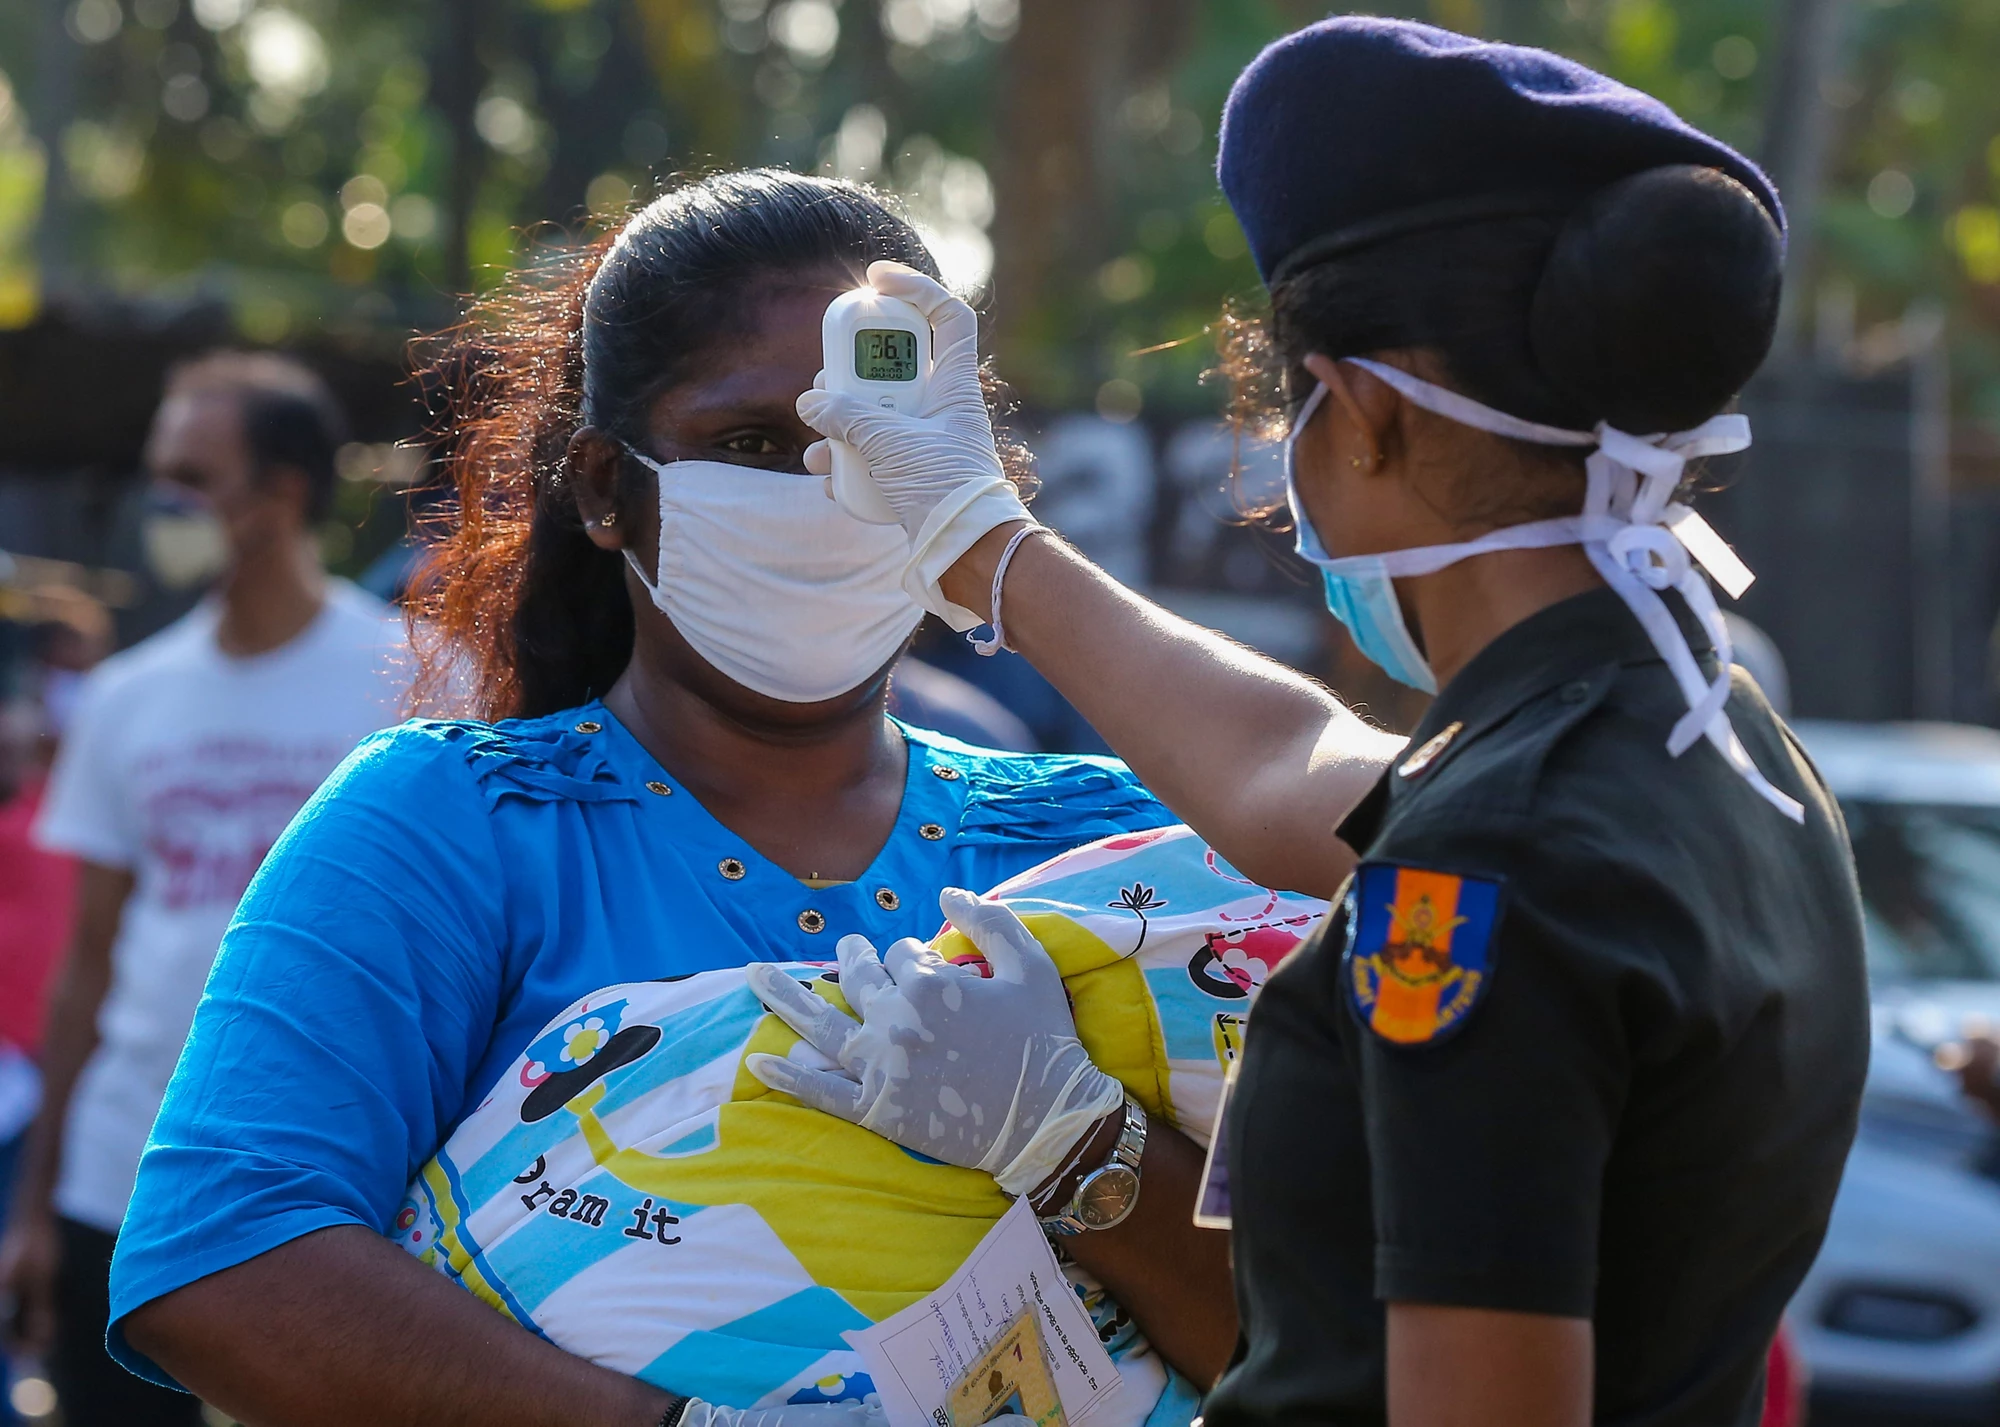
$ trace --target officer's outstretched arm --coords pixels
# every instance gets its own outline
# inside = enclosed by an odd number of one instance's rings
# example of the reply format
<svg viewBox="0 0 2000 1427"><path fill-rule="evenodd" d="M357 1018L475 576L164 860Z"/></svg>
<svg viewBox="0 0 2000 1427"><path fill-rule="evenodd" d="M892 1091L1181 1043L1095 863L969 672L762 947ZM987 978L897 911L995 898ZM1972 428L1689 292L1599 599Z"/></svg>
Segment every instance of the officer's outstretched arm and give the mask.
<svg viewBox="0 0 2000 1427"><path fill-rule="evenodd" d="M1244 875L1264 885L1330 896L1353 865L1353 854L1335 835L1335 827L1361 799L1405 741L1367 726L1324 687L1285 666L1167 611L1124 586L1059 540L1038 535L1017 548L1007 572L1003 605L1005 635L1078 709L1153 792ZM988 613L993 569L1017 526L1002 526L982 538L940 581L948 597L982 614Z"/></svg>
<svg viewBox="0 0 2000 1427"><path fill-rule="evenodd" d="M1587 1319L1517 1312L1392 1302L1387 1309L1387 1386L1389 1427L1587 1427L1591 1420L1593 1389L1593 1328Z"/></svg>
<svg viewBox="0 0 2000 1427"><path fill-rule="evenodd" d="M1332 830L1368 789L1402 741L1368 728L1324 688L1279 664L1168 612L1126 588L1059 541L1041 533L1018 544L1008 570L1001 613L1008 644L1025 655L1074 704L1155 793L1245 875L1265 885L1329 895L1353 863ZM1002 469L981 384L975 313L934 280L897 263L877 262L868 271L875 288L915 304L933 324L935 367L923 413L900 413L817 387L798 398L798 413L814 430L859 449L877 488L913 541L903 584L917 601L962 629L990 615L994 572L1030 516ZM806 451L807 469L828 474L832 453L824 441Z"/></svg>

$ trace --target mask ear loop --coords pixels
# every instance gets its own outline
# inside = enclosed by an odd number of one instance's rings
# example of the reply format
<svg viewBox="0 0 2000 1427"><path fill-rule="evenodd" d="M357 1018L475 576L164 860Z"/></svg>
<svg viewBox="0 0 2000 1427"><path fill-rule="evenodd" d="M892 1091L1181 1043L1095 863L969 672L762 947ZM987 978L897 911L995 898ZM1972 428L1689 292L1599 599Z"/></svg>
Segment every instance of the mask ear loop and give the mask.
<svg viewBox="0 0 2000 1427"><path fill-rule="evenodd" d="M656 562L660 542L664 542L667 528L665 505L666 497L666 464L656 461L622 440L619 444L625 454L653 472L657 483L660 506L660 521L656 537ZM628 544L622 544L621 551L624 561L647 591L655 606L665 610L660 599L659 581L645 572ZM616 513L615 509L597 524L601 527L608 527L615 523Z"/></svg>
<svg viewBox="0 0 2000 1427"><path fill-rule="evenodd" d="M1340 358L1331 362L1327 381L1323 383L1333 395L1357 430L1369 451L1366 469L1377 469L1382 463L1383 457L1379 442L1372 427L1366 419L1340 368ZM1357 469L1363 468L1364 462L1350 457L1350 464Z"/></svg>

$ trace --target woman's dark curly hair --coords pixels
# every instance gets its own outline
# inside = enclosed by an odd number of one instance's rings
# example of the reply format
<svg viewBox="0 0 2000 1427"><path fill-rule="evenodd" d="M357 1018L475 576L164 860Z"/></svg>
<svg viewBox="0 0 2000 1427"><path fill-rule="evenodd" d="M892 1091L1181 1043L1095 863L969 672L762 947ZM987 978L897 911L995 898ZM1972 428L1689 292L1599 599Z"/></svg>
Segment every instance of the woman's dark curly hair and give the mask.
<svg viewBox="0 0 2000 1427"><path fill-rule="evenodd" d="M411 702L420 711L469 711L488 719L541 716L601 696L618 678L631 656L635 628L620 558L587 539L566 474L567 443L585 423L637 442L634 424L655 397L685 378L755 293L840 272L859 286L871 261L890 258L937 277L936 263L915 229L870 188L767 168L682 181L638 212L619 230L528 264L472 310L465 324L430 340L427 376L444 399L437 451L454 494L430 526L431 548L406 602L418 667ZM1002 439L1002 459L1018 484L1031 484L1032 460L1018 440ZM998 407L1002 393L989 374L988 401ZM627 462L620 481L647 480Z"/></svg>

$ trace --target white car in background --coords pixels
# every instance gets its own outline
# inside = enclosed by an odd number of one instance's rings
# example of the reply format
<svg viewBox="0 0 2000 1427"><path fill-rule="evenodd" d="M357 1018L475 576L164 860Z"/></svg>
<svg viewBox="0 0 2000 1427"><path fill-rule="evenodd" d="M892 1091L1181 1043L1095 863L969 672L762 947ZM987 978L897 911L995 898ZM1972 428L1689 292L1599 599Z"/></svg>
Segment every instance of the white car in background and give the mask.
<svg viewBox="0 0 2000 1427"><path fill-rule="evenodd" d="M1842 804L1852 838L1864 901L1874 1020L1873 1051L1859 1130L1824 1246L1790 1308L1789 1320L1812 1379L1811 1427L1900 1427L1904 1424L2000 1424L2000 1132L1931 1061L1931 1050L1981 1020L2000 1028L2000 731L1939 724L1861 725L1800 721L1794 728Z"/></svg>

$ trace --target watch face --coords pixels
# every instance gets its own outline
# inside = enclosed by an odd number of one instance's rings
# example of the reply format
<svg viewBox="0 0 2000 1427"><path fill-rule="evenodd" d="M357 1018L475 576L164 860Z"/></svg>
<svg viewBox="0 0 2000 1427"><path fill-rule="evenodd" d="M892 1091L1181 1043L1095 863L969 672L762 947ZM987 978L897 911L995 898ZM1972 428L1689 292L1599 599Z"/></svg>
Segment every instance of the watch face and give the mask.
<svg viewBox="0 0 2000 1427"><path fill-rule="evenodd" d="M1081 1187L1077 1202L1077 1214L1091 1229L1106 1228L1116 1224L1129 1212L1136 1200L1139 1187L1139 1176L1124 1164L1114 1164L1098 1171Z"/></svg>

